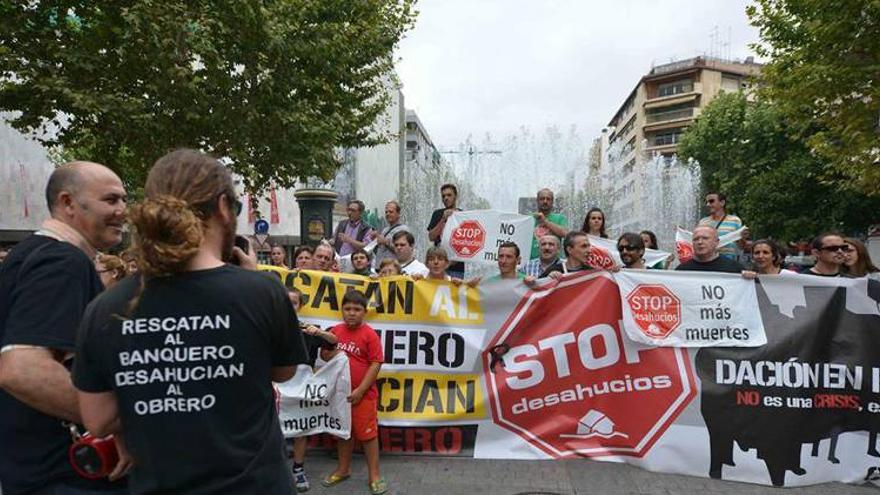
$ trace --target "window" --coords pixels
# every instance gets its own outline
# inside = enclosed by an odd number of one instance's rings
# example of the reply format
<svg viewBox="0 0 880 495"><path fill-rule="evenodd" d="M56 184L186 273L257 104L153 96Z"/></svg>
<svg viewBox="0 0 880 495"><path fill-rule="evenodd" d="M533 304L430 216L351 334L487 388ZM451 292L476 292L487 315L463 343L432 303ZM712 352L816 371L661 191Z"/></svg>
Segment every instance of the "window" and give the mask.
<svg viewBox="0 0 880 495"><path fill-rule="evenodd" d="M723 75L721 82L721 91L730 92L736 92L740 90L743 85L743 81L742 78L735 77L733 76Z"/></svg>
<svg viewBox="0 0 880 495"><path fill-rule="evenodd" d="M618 134L618 136L623 137L624 137L630 133L634 127L635 122L636 118L632 118L629 122Z"/></svg>
<svg viewBox="0 0 880 495"><path fill-rule="evenodd" d="M627 156L635 147L635 141L636 137L634 135L624 146L622 150L621 156Z"/></svg>
<svg viewBox="0 0 880 495"><path fill-rule="evenodd" d="M688 79L686 80L682 80L661 84L658 87L658 97L662 97L691 92L693 91L693 81Z"/></svg>
<svg viewBox="0 0 880 495"><path fill-rule="evenodd" d="M680 141L682 134L683 136L684 128L677 128L659 133L654 135L652 139L652 146L660 146L676 144Z"/></svg>

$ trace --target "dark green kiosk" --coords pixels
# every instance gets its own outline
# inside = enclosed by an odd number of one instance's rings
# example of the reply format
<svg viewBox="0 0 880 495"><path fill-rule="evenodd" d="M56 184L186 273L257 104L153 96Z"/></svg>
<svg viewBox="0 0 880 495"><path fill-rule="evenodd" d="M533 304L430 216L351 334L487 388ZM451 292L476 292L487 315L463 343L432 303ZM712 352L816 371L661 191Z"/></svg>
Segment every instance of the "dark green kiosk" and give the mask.
<svg viewBox="0 0 880 495"><path fill-rule="evenodd" d="M294 192L294 196L299 205L300 213L300 236L302 245L316 246L323 239L330 239L333 232L333 209L338 195L335 191L326 189L301 189Z"/></svg>

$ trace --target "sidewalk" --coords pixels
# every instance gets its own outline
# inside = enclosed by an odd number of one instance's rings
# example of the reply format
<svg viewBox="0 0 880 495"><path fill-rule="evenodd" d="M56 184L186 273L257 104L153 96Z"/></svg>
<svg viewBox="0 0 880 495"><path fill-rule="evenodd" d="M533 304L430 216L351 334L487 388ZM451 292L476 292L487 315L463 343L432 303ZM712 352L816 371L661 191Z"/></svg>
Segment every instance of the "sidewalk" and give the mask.
<svg viewBox="0 0 880 495"><path fill-rule="evenodd" d="M871 486L858 486L835 483L801 488L782 488L652 472L623 464L585 460L547 461L478 460L465 458L423 457L411 456L384 456L381 460L383 474L389 482L389 495L570 495L574 494L605 495L666 495L689 494L712 495L738 494L757 495L880 495L880 490ZM333 470L336 462L325 452L311 452L306 459L306 468L312 487L308 494L368 494L365 463L361 455L354 457L352 478L333 488L323 488L320 483L321 478Z"/></svg>

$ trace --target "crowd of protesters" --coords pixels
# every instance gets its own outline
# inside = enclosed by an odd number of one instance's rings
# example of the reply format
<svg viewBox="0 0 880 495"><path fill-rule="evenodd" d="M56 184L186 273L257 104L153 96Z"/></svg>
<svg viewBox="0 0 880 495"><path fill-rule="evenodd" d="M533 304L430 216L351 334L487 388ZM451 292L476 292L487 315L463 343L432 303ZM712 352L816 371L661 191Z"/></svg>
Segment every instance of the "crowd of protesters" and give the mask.
<svg viewBox="0 0 880 495"><path fill-rule="evenodd" d="M772 238L752 240L741 218L727 211L727 198L723 193L709 192L704 199L709 215L700 219L694 228L692 242L694 258L676 263L674 255L648 266L644 258L647 249L659 250L657 237L653 231L624 232L617 239L617 249L625 269L668 269L744 273L750 277L757 275L788 275L798 273L820 276L867 277L880 278L880 272L872 262L864 242L832 232L818 234L807 247L796 245L785 248ZM430 268L446 263L445 275L456 283L464 279L464 263L450 261L447 252L440 245L440 238L447 219L457 210L457 188L452 184L444 184L440 190L443 207L434 211L426 228L431 244L423 261L414 256L415 240L408 226L401 222L401 204L394 200L385 205L386 227L379 231L363 222L364 204L354 199L347 205L348 218L339 223L332 237L313 249L306 246L297 248L293 255L294 269L329 270L375 277L404 274L417 278L437 278ZM530 256L523 257L518 246L509 243L498 247L498 274L486 280L516 278L529 285L542 278L556 278L569 272L590 269L590 237L609 239L604 212L595 206L587 211L580 230L569 230L567 217L554 211L554 192L544 187L536 194L535 226ZM271 264L285 268L283 247L272 247ZM813 264L793 263L786 263L786 258L803 254L806 249ZM741 231L739 240L720 245L723 235ZM323 252L320 262L313 256L316 249ZM467 283L476 284L479 279L469 279Z"/></svg>
<svg viewBox="0 0 880 495"><path fill-rule="evenodd" d="M376 377L384 359L376 333L364 320L368 304L363 294L350 290L342 300L340 323L328 330L299 324L296 314L301 295L258 273L254 249L243 249L235 244L236 220L242 209L229 170L211 156L185 149L169 153L156 161L147 178L142 202L127 208L124 184L107 166L89 162L72 162L55 169L45 189L50 216L39 231L12 248L0 248L0 468L3 495L56 495L186 493L290 493L310 489L304 469L305 440L295 441L293 470L288 467L271 383L291 379L297 367L342 352L348 355L351 373L352 434L366 452L370 492L379 495L388 491L379 469ZM299 246L289 259L284 246L272 246L270 263L284 269L346 272L371 277L401 276L473 286L504 281L532 286L590 269L591 237L609 238L604 212L594 207L586 213L580 230L570 230L566 217L554 211L554 193L548 189L538 190L533 241L526 254L512 241L497 246L497 276L465 279L465 265L452 261L439 239L450 216L459 209L456 185L444 184L440 190L442 205L424 227L431 242L423 260L417 259L414 233L402 220L402 204L390 200L385 206L386 226L378 231L363 221L364 203L353 199L332 237L315 246ZM677 264L675 269L777 276L879 277L862 241L832 233L817 234L810 247L816 264L801 271L785 265L785 251L772 239L742 239L720 246L720 235L742 229L742 219L726 211L726 196L714 191L705 197L710 214L692 230L693 259ZM652 231L621 233L616 246L624 269L665 269L676 263L670 259L646 267L645 250L660 248ZM326 487L341 483L350 476L352 443L340 440L338 468L321 480ZM118 255L107 254L120 245L126 221L132 232L132 246ZM96 456L88 452L114 450L117 460Z"/></svg>

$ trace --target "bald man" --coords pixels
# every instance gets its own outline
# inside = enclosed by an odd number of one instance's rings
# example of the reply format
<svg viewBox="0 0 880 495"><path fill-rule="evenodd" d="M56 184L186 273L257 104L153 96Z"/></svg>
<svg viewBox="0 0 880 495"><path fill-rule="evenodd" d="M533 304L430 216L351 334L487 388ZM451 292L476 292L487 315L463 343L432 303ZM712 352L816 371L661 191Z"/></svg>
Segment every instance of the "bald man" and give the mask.
<svg viewBox="0 0 880 495"><path fill-rule="evenodd" d="M568 232L568 219L562 214L553 212L554 206L554 192L548 188L543 188L536 193L536 201L539 210L533 215L535 218L535 226L531 251L530 256L530 260L538 259L541 255L541 238L549 234L555 236L558 240L563 238Z"/></svg>
<svg viewBox="0 0 880 495"><path fill-rule="evenodd" d="M0 424L0 481L4 495L39 493L54 494L127 493L123 485L106 480L90 481L75 474L67 457L72 435L61 422L81 423L80 411L69 371L75 347L76 331L86 305L104 288L93 264L97 251L115 246L122 239L126 193L119 177L104 165L88 162L72 162L59 167L52 173L45 190L50 217L35 234L21 242L0 267ZM128 466L127 456L110 476L114 480L123 475Z"/></svg>
<svg viewBox="0 0 880 495"><path fill-rule="evenodd" d="M719 237L717 232L713 227L707 226L699 226L693 230L692 238L693 250L694 254L691 260L678 266L675 270L690 271L701 271L735 273L742 273L743 269L742 265L728 258L720 256L718 251Z"/></svg>

